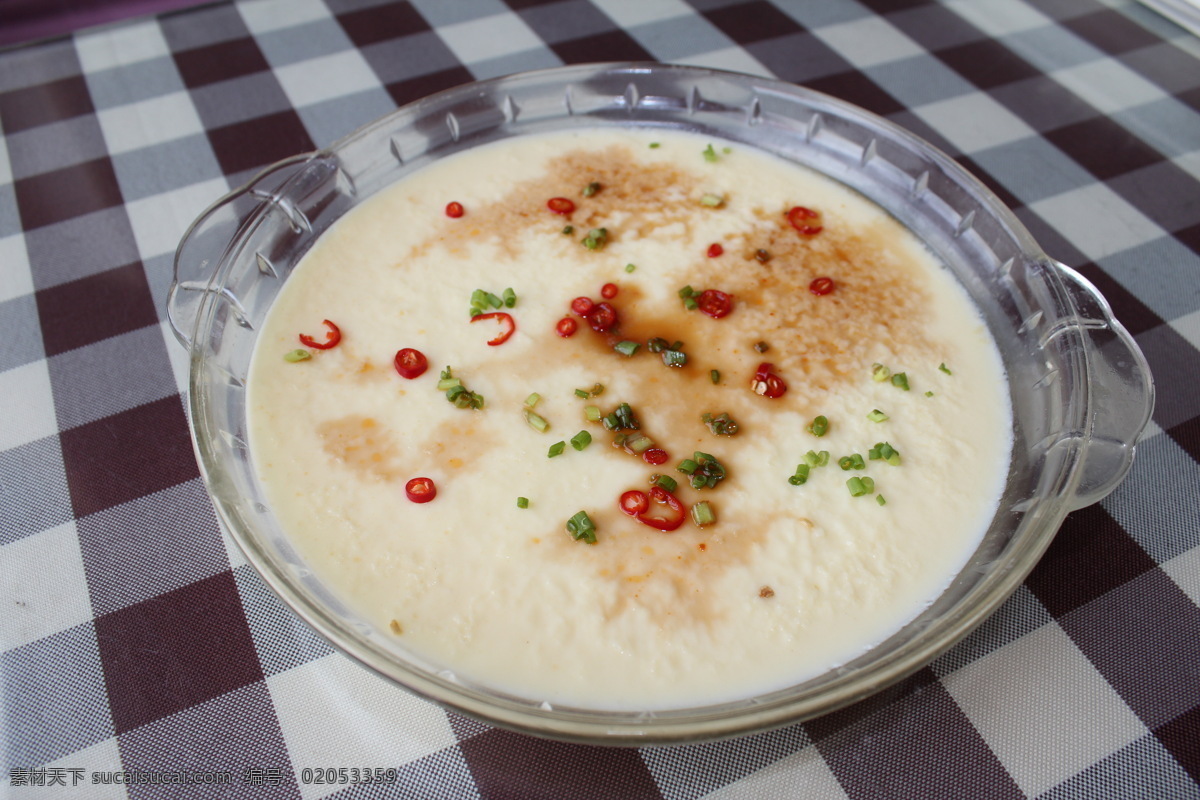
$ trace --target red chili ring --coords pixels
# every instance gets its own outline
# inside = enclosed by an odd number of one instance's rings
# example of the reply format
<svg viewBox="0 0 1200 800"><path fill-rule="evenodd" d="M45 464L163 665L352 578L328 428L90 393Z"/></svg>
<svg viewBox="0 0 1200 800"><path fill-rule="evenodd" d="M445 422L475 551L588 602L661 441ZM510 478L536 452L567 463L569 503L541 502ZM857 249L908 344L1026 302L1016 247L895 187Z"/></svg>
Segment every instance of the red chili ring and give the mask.
<svg viewBox="0 0 1200 800"><path fill-rule="evenodd" d="M707 256L710 258L715 258L721 256L724 252L723 246L718 243L712 243L707 250Z"/></svg>
<svg viewBox="0 0 1200 800"><path fill-rule="evenodd" d="M576 206L570 199L562 197L554 197L547 201L547 208L554 213L561 215L567 215L571 213L575 210Z"/></svg>
<svg viewBox="0 0 1200 800"><path fill-rule="evenodd" d="M408 481L405 486L405 492L408 499L412 502L420 504L426 503L434 499L437 493L437 489L432 479L425 477L417 477Z"/></svg>
<svg viewBox="0 0 1200 800"><path fill-rule="evenodd" d="M397 372L400 376L409 379L417 378L428 369L428 361L422 352L412 348L405 348L398 351L395 356L394 365Z"/></svg>
<svg viewBox="0 0 1200 800"><path fill-rule="evenodd" d="M642 456L643 460L650 465L657 466L666 463L669 459L669 454L664 450L660 448L650 448L645 451Z"/></svg>
<svg viewBox="0 0 1200 800"><path fill-rule="evenodd" d="M830 277L818 277L811 282L809 286L809 291L815 295L822 296L831 293L836 287L835 283Z"/></svg>
<svg viewBox="0 0 1200 800"><path fill-rule="evenodd" d="M448 203L445 209L446 216L453 218L460 218L466 213L463 205L456 201Z"/></svg>
<svg viewBox="0 0 1200 800"><path fill-rule="evenodd" d="M622 494L619 499L619 507L622 512L630 516L638 516L648 510L649 506L649 500L646 493L636 490L630 490Z"/></svg>
<svg viewBox="0 0 1200 800"><path fill-rule="evenodd" d="M578 326L575 319L569 317L565 317L556 324L556 333L563 338L570 338L576 331Z"/></svg>
<svg viewBox="0 0 1200 800"><path fill-rule="evenodd" d="M571 303L571 307L572 311L580 316L585 316L590 312L594 305L593 301L590 298L581 296L574 299Z"/></svg>
<svg viewBox="0 0 1200 800"><path fill-rule="evenodd" d="M612 299L617 296L619 289L617 285L613 283L605 283L601 289L601 296L605 299Z"/></svg>

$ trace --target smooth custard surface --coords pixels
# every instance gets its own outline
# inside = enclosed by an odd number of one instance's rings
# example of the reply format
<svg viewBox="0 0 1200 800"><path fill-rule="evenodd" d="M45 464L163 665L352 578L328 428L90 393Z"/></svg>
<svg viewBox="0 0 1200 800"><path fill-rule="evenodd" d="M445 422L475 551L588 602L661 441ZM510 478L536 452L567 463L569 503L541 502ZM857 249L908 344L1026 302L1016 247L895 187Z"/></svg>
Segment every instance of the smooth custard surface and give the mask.
<svg viewBox="0 0 1200 800"><path fill-rule="evenodd" d="M1006 382L995 345L961 287L913 236L875 205L832 181L742 145L665 131L603 130L518 138L441 160L366 201L321 238L286 282L260 335L249 381L251 454L277 517L313 569L360 614L422 657L463 677L540 702L612 709L676 708L732 700L791 685L853 658L894 632L936 597L969 557L993 516L1007 470L1011 435ZM619 511L617 500L628 489L648 490L655 472L675 477L683 507L708 499L718 521L701 529L688 520L672 534L656 530ZM647 435L671 457L658 468L612 444L614 434L584 416L589 404L607 413L628 402ZM488 346L502 328L491 320L470 321L472 291L511 289L516 330L504 344ZM576 296L599 301L604 283L617 285L618 332L596 333L569 308ZM716 456L728 473L716 487L694 490L675 466L696 450ZM685 307L678 292L686 286L732 294L733 311L719 320ZM322 341L327 319L340 327L341 343L297 363L284 360L304 332ZM436 386L444 367L485 400L483 409L457 408ZM787 383L787 394L773 399L754 393L751 379L764 361ZM400 348L416 348L430 360L426 374L407 381L392 366ZM687 365L671 368L646 347L651 337L683 342ZM417 475L434 479L438 496L424 505L406 500L404 483ZM573 540L564 523L581 510L596 524L595 544ZM820 233L805 236L786 215L797 205L819 212ZM801 486L789 482L807 451L830 453ZM715 436L700 417L725 412L740 426L735 436ZM588 431L592 444L548 458L549 447ZM539 433L522 416L531 393L550 429ZM898 467L867 456L882 441L901 454ZM875 363L907 376L908 390L872 375ZM871 477L875 491L851 497L848 478ZM565 217L546 208L552 197L569 198L576 210ZM822 296L808 290L815 277L832 277L835 289ZM829 431L819 439L806 429L818 414L829 418ZM581 242L598 227L608 232L602 248L590 249ZM843 471L837 461L857 452L866 468ZM580 326L569 339L554 332L565 316ZM640 343L630 358L612 349L617 340ZM449 202L462 203L462 217L446 216ZM600 383L602 395L577 397Z"/></svg>

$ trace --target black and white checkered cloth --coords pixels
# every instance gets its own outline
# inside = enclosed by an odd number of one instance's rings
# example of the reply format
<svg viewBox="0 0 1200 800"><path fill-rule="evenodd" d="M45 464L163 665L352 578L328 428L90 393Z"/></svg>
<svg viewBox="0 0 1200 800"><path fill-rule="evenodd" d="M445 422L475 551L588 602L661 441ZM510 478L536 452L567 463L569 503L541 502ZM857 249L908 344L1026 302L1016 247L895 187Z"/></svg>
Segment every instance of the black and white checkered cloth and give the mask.
<svg viewBox="0 0 1200 800"><path fill-rule="evenodd" d="M581 798L1200 798L1200 41L1148 9L1122 0L796 0L410 0L241 0L132 22L0 52L0 768L0 796L74 798L244 797ZM1159 390L1153 421L1128 479L1104 502L1071 515L1039 568L991 620L945 656L885 693L815 721L722 743L671 748L608 749L549 742L486 727L412 697L335 653L279 603L218 528L194 460L181 398L187 366L163 316L174 250L188 224L211 202L273 160L323 145L413 99L466 81L567 63L626 60L687 63L779 77L863 105L932 141L982 178L1011 207L1053 257L1078 268L1102 289L1149 359ZM329 768L397 769L394 785L354 785ZM145 781L169 770L232 776L225 784L167 785ZM129 785L91 783L122 770Z"/></svg>

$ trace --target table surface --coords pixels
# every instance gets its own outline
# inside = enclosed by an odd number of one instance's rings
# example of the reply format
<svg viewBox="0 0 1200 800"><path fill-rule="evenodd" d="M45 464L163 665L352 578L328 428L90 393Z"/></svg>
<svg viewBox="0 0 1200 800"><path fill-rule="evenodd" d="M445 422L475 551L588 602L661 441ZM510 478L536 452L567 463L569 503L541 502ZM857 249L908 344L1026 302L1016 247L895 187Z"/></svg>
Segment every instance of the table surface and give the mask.
<svg viewBox="0 0 1200 800"><path fill-rule="evenodd" d="M974 0L959 2L680 0L412 0L244 0L135 20L0 52L0 766L0 795L15 797L533 797L561 798L833 797L1200 797L1200 184L1200 40L1145 7L1118 0ZM164 315L173 251L186 227L204 207L271 161L323 145L415 98L474 79L569 63L621 60L687 63L779 77L861 105L929 139L981 178L1014 210L1047 252L1095 281L1143 349L1157 379L1157 409L1126 481L1103 502L1070 515L1042 563L994 617L943 657L885 693L814 721L716 744L636 749L591 748L521 736L460 717L403 692L335 653L280 604L219 528L193 457L184 410L185 362ZM370 785L328 767L395 769L395 783ZM182 787L161 781L223 781Z"/></svg>

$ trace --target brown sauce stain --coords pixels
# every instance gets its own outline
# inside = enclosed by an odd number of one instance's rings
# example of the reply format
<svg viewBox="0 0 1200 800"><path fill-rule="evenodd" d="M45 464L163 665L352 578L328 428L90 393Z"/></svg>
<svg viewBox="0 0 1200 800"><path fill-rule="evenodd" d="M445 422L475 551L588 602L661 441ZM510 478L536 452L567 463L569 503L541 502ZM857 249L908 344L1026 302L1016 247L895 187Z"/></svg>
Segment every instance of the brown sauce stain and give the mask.
<svg viewBox="0 0 1200 800"><path fill-rule="evenodd" d="M336 462L342 464L361 475L374 481L395 481L401 476L395 463L399 453L393 434L373 418L360 415L350 415L318 424L317 431L324 450Z"/></svg>

